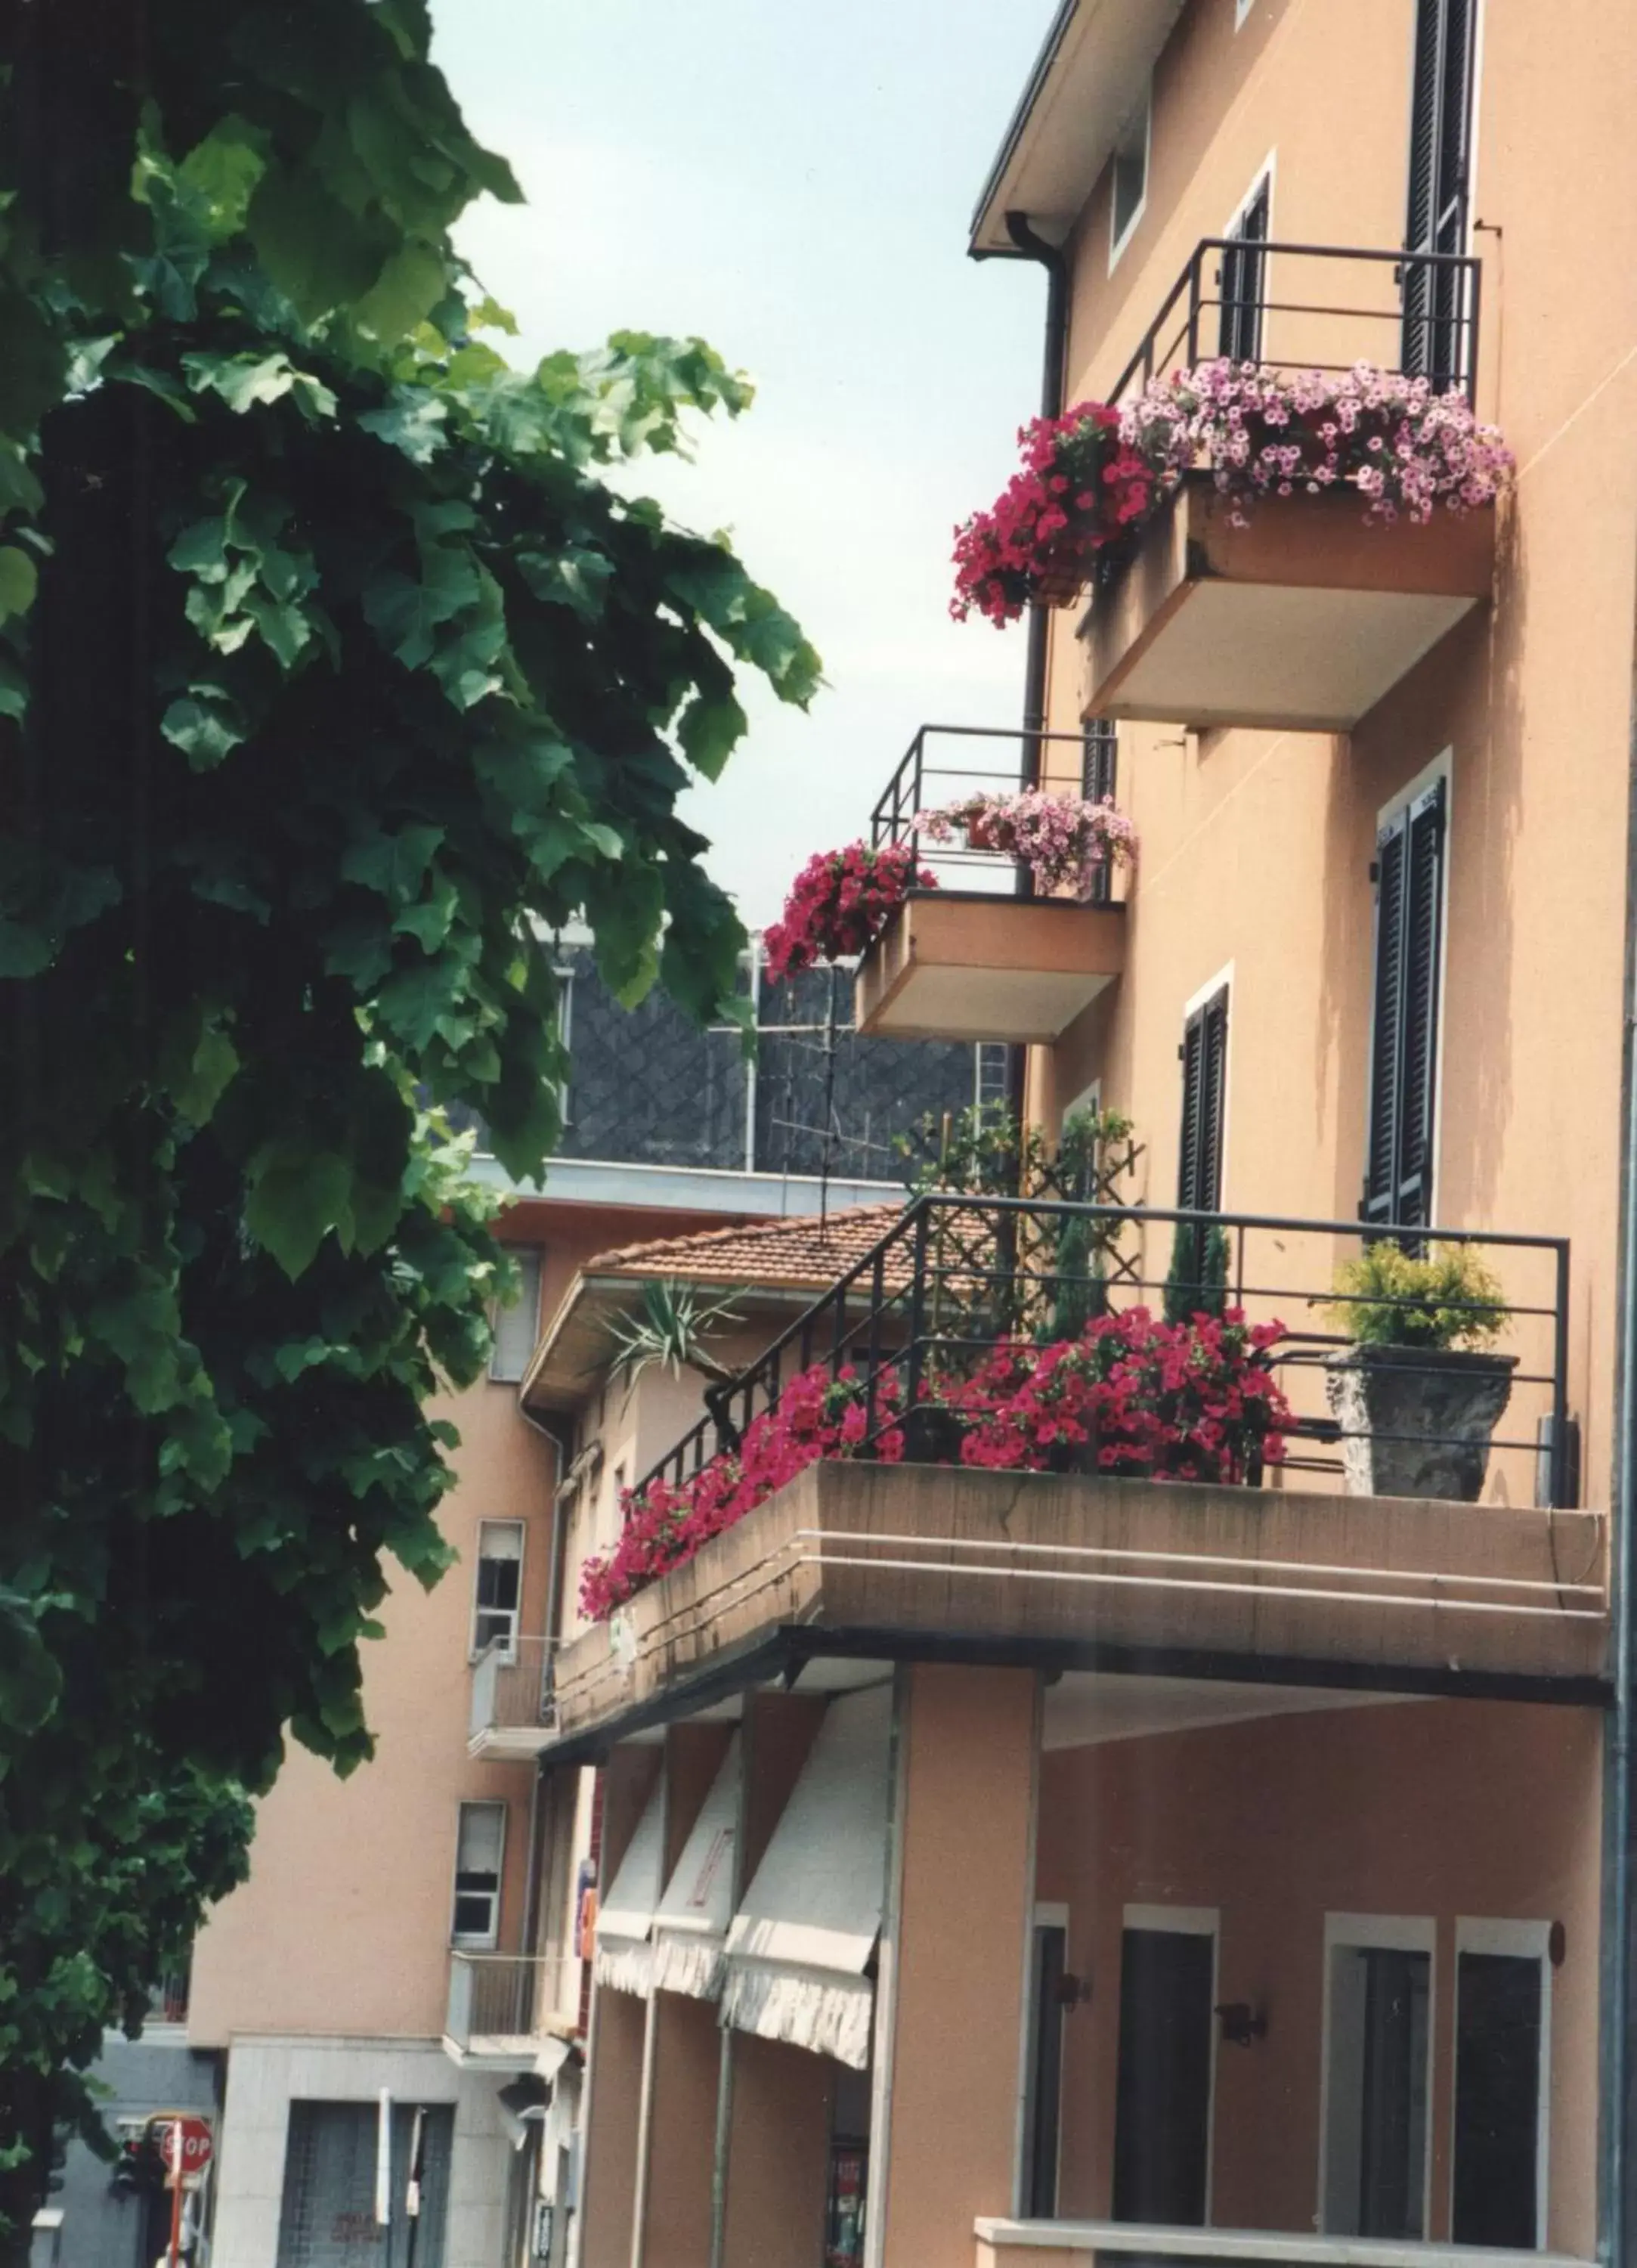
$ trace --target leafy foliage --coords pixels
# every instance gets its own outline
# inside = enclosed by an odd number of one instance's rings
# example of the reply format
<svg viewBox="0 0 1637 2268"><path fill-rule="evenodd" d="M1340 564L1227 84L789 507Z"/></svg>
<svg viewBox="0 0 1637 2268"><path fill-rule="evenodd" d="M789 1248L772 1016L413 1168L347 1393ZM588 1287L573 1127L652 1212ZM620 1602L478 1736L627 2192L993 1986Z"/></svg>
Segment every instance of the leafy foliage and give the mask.
<svg viewBox="0 0 1637 2268"><path fill-rule="evenodd" d="M750 389L704 344L623 333L601 350L514 371L489 342L508 320L478 297L447 232L474 195L518 195L508 168L473 141L429 55L425 0L57 0L0 19L0 2213L22 2245L52 2122L86 2102L70 2078L244 1864L245 1800L274 1776L286 1726L345 1771L368 1756L357 1641L378 1633L385 1554L429 1583L449 1557L435 1520L454 1433L423 1407L436 1387L478 1376L507 1266L438 1106L477 1112L510 1169L532 1174L554 1140L561 1062L549 932L583 917L607 981L628 1001L659 980L697 1017L732 1017L740 926L675 805L692 777L715 777L744 728L737 667L804 704L818 685L817 656L722 541L692 535L606 480L616 462L685 447L688 413L744 410Z"/></svg>
<svg viewBox="0 0 1637 2268"><path fill-rule="evenodd" d="M1501 1333L1508 1318L1504 1292L1496 1276L1471 1248L1443 1243L1421 1255L1408 1254L1395 1239L1374 1239L1339 1270L1332 1311L1356 1344L1440 1350L1488 1347Z"/></svg>

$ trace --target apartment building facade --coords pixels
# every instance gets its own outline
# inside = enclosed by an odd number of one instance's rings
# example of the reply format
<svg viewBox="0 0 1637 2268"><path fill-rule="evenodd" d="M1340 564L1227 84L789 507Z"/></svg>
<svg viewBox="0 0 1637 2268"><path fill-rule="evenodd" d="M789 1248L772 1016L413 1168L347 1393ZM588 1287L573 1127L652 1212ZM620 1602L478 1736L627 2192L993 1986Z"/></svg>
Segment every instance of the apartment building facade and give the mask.
<svg viewBox="0 0 1637 2268"><path fill-rule="evenodd" d="M570 2244L585 2268L1135 2262L1405 2264L1626 2258L1628 1795L1624 1778L1625 1285L1632 710L1637 552L1637 302L1611 237L1637 158L1621 120L1637 32L1618 11L1444 0L1064 0L980 198L972 251L1041 261L1048 288L1046 404L1128 401L1152 379L1220 357L1262 370L1385 368L1457 389L1506 436L1516 473L1497 508L1366 528L1356 495L1270 496L1244 527L1197 474L1060 608L1033 608L1024 777L1119 801L1141 840L1134 873L1086 901L1016 894L996 864L900 907L858 971L861 1031L1028 1044L1027 1113L1049 1131L1090 1104L1128 1129L1112 1211L965 1191L923 1199L759 1361L657 1476L680 1484L817 1365L863 1404L862 1455L819 1460L562 1650L541 1765L552 1783L601 1773L598 1924ZM1266 1326L1288 1407L1288 1455L1160 1481L1068 1454L1015 1469L927 1413L995 1347L1075 1335L1061 1321L1162 1305L1184 1238L1219 1237L1220 1293ZM1347 1402L1359 1310L1336 1312L1337 1274L1392 1233L1406 1256L1474 1262L1507 1395L1478 1466L1394 1468L1407 1422ZM881 798L876 839L907 840L970 757L923 732Z"/></svg>
<svg viewBox="0 0 1637 2268"><path fill-rule="evenodd" d="M761 1220L797 1221L898 1197L892 1140L925 1110L965 1107L994 1071L969 1045L855 1049L846 990L833 1005L825 981L796 996L746 974L773 1031L756 1066L745 1064L736 1033L697 1033L665 1003L620 1011L576 947L562 953L571 1051L566 1152L542 1188L513 1188L479 1145L473 1170L494 1187L523 1296L499 1316L488 1379L437 1406L460 1434L439 1522L459 1562L432 1591L399 1579L380 1609L385 1637L366 1649L364 1699L378 1755L345 1782L295 1744L259 1815L249 1881L210 1914L165 2030L115 2060L119 2092L151 2109L207 2105L217 2145L191 2257L253 2268L332 2268L346 2262L413 2262L416 2268L512 2268L538 2256L540 2158L571 2125L580 2023L571 1948L540 1944L556 1865L574 1848L577 1787L556 1808L535 1766L558 1597L575 1573L555 1555L560 1506L593 1505L605 1528L613 1521L621 1459L654 1458L699 1406L666 1378L650 1378L629 1404L630 1425L588 1497L571 1431L519 1396L543 1329L598 1252ZM51 2246L77 2268L148 2268L146 2207L105 2196L108 2171L77 2151ZM578 1821L582 1851L590 1849L591 1776ZM592 1354L606 1366L613 1342L597 1336Z"/></svg>

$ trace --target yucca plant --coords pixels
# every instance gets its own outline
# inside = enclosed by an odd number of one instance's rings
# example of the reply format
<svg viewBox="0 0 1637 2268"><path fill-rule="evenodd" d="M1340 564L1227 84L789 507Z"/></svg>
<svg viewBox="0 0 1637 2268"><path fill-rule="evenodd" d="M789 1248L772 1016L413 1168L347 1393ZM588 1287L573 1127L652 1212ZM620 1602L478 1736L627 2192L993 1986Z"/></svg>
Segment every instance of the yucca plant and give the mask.
<svg viewBox="0 0 1637 2268"><path fill-rule="evenodd" d="M612 1322L607 1328L618 1351L609 1374L628 1395L643 1371L658 1367L679 1378L685 1368L695 1371L715 1385L729 1384L736 1373L717 1360L707 1343L711 1334L737 1326L745 1319L733 1311L732 1301L745 1295L738 1289L708 1301L697 1286L668 1278L645 1281L639 1314Z"/></svg>

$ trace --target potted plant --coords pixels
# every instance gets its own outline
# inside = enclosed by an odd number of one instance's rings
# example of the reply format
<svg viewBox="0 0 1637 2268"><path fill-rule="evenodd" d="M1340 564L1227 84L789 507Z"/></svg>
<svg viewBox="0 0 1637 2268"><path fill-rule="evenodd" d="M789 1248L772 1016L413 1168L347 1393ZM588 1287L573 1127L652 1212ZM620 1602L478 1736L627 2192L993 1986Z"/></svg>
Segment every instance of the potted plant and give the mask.
<svg viewBox="0 0 1637 2268"><path fill-rule="evenodd" d="M1420 1256L1386 1237L1372 1241L1339 1272L1331 1310L1348 1330L1351 1344L1326 1358L1326 1397L1340 1426L1344 1476L1348 1493L1477 1501L1483 1490L1492 1435L1509 1402L1517 1359L1491 1351L1508 1317L1501 1285L1470 1248L1440 1245Z"/></svg>
<svg viewBox="0 0 1637 2268"><path fill-rule="evenodd" d="M768 975L775 982L821 963L844 961L865 953L912 890L936 888L937 876L917 866L912 845L901 843L876 847L857 841L837 851L814 854L791 886L781 918L763 932Z"/></svg>
<svg viewBox="0 0 1637 2268"><path fill-rule="evenodd" d="M1039 893L1050 895L1067 890L1085 900L1110 865L1132 863L1136 852L1136 832L1131 821L1107 799L1092 800L1076 795L1032 789L1009 792L980 792L958 802L921 814L919 831L931 843L947 842L957 828L963 833L967 850L1002 852L1029 867Z"/></svg>

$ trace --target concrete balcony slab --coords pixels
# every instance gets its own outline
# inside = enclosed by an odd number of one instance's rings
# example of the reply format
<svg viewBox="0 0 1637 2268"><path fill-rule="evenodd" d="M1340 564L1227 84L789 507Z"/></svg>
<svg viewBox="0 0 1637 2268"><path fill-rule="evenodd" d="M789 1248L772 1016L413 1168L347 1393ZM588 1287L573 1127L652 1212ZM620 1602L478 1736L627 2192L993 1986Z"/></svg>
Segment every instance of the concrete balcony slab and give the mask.
<svg viewBox="0 0 1637 2268"><path fill-rule="evenodd" d="M1347 733L1456 624L1490 595L1494 569L1494 508L1458 516L1440 509L1428 524L1367 525L1355 491L1262 499L1241 528L1206 475L1193 475L1142 534L1134 558L1094 599L1082 631L1089 652L1091 713L1198 727L1241 726Z"/></svg>
<svg viewBox="0 0 1637 2268"><path fill-rule="evenodd" d="M908 898L861 963L856 982L855 1023L865 1035L899 1039L1051 1042L1125 967L1124 906L1089 904L1053 898L1027 900L982 893L929 891Z"/></svg>

